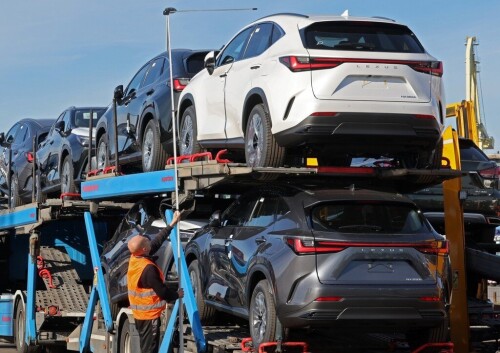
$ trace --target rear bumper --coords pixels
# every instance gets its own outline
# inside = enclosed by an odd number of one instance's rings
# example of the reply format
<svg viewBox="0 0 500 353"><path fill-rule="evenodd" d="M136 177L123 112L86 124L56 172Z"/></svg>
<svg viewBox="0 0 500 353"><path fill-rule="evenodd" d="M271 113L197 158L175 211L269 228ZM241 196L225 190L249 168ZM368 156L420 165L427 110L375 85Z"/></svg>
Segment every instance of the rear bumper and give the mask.
<svg viewBox="0 0 500 353"><path fill-rule="evenodd" d="M280 316L280 321L287 327L313 327L326 326L344 328L342 327L371 328L376 327L383 330L405 329L435 327L442 323L446 316L444 303L424 303L415 298L401 299L389 298L377 298L368 297L364 298L347 299L339 303L313 302L297 311Z"/></svg>
<svg viewBox="0 0 500 353"><path fill-rule="evenodd" d="M275 134L275 138L280 145L286 147L305 145L326 144L335 149L345 149L349 152L362 151L385 152L411 150L420 149L433 150L441 136L441 127L437 120L431 117L421 117L415 114L353 113L337 113L331 116L309 116L293 127Z"/></svg>

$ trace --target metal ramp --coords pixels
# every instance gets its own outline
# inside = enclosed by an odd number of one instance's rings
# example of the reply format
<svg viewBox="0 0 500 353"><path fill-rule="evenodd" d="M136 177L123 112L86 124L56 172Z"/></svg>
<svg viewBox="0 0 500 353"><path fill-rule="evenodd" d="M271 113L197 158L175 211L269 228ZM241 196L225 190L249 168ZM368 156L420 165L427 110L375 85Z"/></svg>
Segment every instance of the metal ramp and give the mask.
<svg viewBox="0 0 500 353"><path fill-rule="evenodd" d="M62 247L40 247L40 255L43 260L43 268L38 268L40 274L46 274L41 276L47 290L37 290L36 303L37 307L46 309L52 306L56 306L62 316L84 316L86 311L89 297L85 290L84 286L80 284L80 279L76 271L72 265L72 262L69 256Z"/></svg>

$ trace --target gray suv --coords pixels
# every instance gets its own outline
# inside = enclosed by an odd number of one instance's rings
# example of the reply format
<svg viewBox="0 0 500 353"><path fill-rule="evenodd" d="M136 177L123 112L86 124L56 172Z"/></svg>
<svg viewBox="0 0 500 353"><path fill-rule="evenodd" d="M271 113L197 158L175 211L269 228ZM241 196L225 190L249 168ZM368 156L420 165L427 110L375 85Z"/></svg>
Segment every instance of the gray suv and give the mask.
<svg viewBox="0 0 500 353"><path fill-rule="evenodd" d="M208 225L195 234L186 247L186 257L201 319L209 323L217 311L225 311L249 320L250 332L255 346L275 339L280 321L282 328L333 327L337 330L354 328L374 332L405 332L411 345L418 346L422 343L445 341L448 337L447 307L450 293L450 271L447 241L433 229L414 203L402 195L357 189L341 190L297 183L267 185L244 194L222 213L215 211Z"/></svg>

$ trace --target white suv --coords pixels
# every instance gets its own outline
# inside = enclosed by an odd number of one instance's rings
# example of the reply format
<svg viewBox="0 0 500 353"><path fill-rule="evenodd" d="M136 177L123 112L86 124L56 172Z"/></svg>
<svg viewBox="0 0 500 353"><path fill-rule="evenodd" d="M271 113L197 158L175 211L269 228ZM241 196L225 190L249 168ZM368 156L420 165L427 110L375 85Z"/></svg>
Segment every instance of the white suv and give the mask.
<svg viewBox="0 0 500 353"><path fill-rule="evenodd" d="M442 80L443 64L427 53L410 29L389 19L379 18L357 18L346 16L309 16L293 14L277 14L257 20L244 28L218 53L209 53L205 59L206 68L193 78L180 97L178 110L180 119L180 153L185 154L195 153L203 149L228 148L232 150L244 150L247 164L256 167L291 165L308 156L317 156L324 165L349 165L353 157L392 158L399 165L411 168L439 167L441 163L441 140L445 106Z"/></svg>

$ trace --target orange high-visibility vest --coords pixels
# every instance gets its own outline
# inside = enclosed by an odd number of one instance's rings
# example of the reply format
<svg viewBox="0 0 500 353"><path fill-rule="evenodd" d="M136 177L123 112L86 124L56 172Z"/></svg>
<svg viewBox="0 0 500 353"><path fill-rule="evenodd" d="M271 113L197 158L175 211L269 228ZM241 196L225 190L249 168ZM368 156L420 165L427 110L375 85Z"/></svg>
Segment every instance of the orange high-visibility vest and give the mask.
<svg viewBox="0 0 500 353"><path fill-rule="evenodd" d="M129 261L129 265L127 274L128 294L130 305L134 318L140 320L149 320L159 318L166 305L166 301L160 299L160 297L150 288L139 288L138 286L139 280L145 267L150 264L156 267L159 271L162 282L164 281L164 276L161 270L154 262L147 258L143 257L137 257L132 255Z"/></svg>

